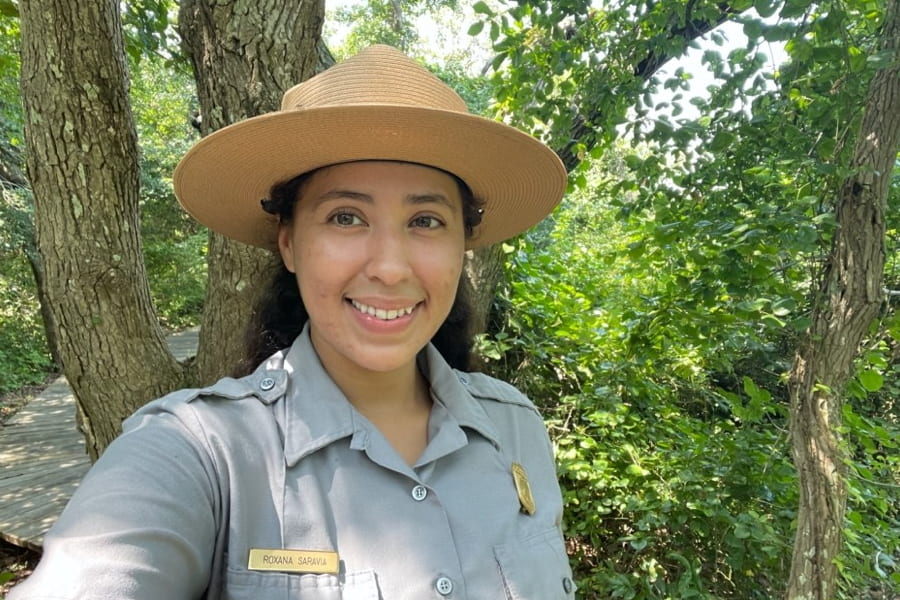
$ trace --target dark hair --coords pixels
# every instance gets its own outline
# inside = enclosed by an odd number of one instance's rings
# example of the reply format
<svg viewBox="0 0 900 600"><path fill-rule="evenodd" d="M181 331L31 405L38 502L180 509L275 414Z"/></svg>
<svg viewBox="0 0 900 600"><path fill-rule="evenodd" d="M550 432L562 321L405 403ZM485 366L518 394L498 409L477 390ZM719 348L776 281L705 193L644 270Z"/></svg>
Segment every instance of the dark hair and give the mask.
<svg viewBox="0 0 900 600"><path fill-rule="evenodd" d="M245 333L245 354L236 367L234 375L241 376L251 373L259 364L275 352L290 346L303 329L309 317L301 297L295 274L289 271L282 261L278 260L268 286L261 296ZM458 285L455 300L447 317L430 341L452 367L463 370L470 368L473 339L470 283L464 275ZM279 217L280 222L289 222L293 217L294 209L303 186L315 171L311 171L272 186L269 198L261 201L263 210ZM454 175L447 173L457 181L462 199L466 238L471 238L481 220L482 202L475 197L466 183Z"/></svg>

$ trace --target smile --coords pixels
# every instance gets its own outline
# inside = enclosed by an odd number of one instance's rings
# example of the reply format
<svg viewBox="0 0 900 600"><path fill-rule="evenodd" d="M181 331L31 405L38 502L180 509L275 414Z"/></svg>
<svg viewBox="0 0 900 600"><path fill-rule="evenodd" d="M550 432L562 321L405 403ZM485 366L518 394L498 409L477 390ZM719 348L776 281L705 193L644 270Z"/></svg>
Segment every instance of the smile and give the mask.
<svg viewBox="0 0 900 600"><path fill-rule="evenodd" d="M377 308L360 303L355 300L351 300L352 305L359 311L363 313L374 317L380 320L386 320L388 321L409 315L414 311L416 305L404 308L387 310Z"/></svg>

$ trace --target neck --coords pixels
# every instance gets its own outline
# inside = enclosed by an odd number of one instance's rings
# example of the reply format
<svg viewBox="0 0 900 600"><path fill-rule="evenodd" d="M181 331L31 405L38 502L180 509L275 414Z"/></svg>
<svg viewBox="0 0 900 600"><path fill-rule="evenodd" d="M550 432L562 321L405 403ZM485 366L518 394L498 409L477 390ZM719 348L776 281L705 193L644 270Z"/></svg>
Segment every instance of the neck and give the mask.
<svg viewBox="0 0 900 600"><path fill-rule="evenodd" d="M351 403L363 414L367 416L398 414L430 406L429 386L426 379L419 371L415 356L398 368L387 371L376 371L368 369L345 359L341 356L330 351L328 347L319 348L313 335L313 346L323 366L330 377Z"/></svg>
<svg viewBox="0 0 900 600"><path fill-rule="evenodd" d="M426 379L419 371L414 360L401 370L393 371L388 373L356 372L329 373L334 381L352 404L363 414L368 417L389 416L395 414L405 414L430 406L430 396Z"/></svg>
<svg viewBox="0 0 900 600"><path fill-rule="evenodd" d="M380 430L385 438L408 465L413 466L424 450L428 441L428 424L432 403L427 380L418 368L415 357L398 368L383 372L366 369L334 353L317 351L319 358L328 374L354 407Z"/></svg>

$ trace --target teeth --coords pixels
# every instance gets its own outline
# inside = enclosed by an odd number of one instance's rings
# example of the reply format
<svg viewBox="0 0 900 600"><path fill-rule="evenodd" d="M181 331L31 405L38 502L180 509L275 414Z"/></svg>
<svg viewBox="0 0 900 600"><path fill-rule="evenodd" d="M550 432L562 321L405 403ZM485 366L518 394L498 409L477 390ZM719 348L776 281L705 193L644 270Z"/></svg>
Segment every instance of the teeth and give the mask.
<svg viewBox="0 0 900 600"><path fill-rule="evenodd" d="M351 300L352 305L361 312L377 318L381 320L392 320L411 314L415 307L415 305L405 308L388 310L380 309L360 303L354 300Z"/></svg>

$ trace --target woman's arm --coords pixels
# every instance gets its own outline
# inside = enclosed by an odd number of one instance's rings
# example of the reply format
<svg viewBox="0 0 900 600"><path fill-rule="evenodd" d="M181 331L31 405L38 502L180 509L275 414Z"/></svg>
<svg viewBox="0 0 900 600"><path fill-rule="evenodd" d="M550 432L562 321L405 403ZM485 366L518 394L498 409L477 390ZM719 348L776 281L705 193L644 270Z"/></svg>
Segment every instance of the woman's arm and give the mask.
<svg viewBox="0 0 900 600"><path fill-rule="evenodd" d="M200 598L208 586L215 545L219 500L214 467L202 440L191 432L192 428L171 412L145 410L126 422L126 431L106 451L85 477L61 516L45 538L43 556L33 575L10 593L7 600L68 599L76 600L109 599L171 600Z"/></svg>

